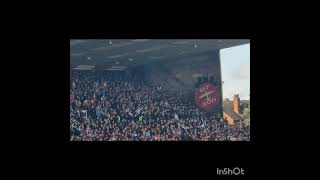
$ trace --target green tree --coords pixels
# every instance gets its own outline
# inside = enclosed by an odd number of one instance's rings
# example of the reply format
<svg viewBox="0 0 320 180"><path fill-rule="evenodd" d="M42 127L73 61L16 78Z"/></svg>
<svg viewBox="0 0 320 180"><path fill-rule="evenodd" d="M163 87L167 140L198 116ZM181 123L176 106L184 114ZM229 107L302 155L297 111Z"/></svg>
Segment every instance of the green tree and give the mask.
<svg viewBox="0 0 320 180"><path fill-rule="evenodd" d="M246 128L247 127L249 126L250 128L250 102L249 100L248 108L246 108L244 109L243 118L243 124Z"/></svg>

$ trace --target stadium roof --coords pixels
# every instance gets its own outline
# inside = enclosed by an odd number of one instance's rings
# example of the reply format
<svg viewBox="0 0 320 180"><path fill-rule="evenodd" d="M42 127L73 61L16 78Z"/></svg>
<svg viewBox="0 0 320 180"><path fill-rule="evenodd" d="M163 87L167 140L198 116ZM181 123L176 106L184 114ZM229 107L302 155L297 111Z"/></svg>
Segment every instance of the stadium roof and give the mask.
<svg viewBox="0 0 320 180"><path fill-rule="evenodd" d="M250 40L246 39L188 39L112 39L75 39L70 41L70 64L76 66L80 65L99 66L103 67L112 66L125 66L129 67L136 66L158 61L173 59L194 54L227 48L244 44L250 43Z"/></svg>

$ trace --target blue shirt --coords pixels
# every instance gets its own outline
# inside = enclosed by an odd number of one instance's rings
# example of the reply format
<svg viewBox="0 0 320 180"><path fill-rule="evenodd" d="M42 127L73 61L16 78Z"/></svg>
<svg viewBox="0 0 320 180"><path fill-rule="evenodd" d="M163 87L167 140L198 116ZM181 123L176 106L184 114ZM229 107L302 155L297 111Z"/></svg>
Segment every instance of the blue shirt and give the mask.
<svg viewBox="0 0 320 180"><path fill-rule="evenodd" d="M150 132L146 132L146 136L150 137L148 136L150 136Z"/></svg>
<svg viewBox="0 0 320 180"><path fill-rule="evenodd" d="M100 117L101 114L99 110L96 110L96 116Z"/></svg>

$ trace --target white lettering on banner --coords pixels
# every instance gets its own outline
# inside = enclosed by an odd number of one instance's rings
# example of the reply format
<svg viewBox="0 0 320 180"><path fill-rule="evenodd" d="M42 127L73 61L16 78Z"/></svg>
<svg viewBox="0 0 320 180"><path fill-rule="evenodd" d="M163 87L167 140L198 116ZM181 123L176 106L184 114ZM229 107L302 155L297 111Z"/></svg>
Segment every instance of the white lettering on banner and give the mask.
<svg viewBox="0 0 320 180"><path fill-rule="evenodd" d="M203 107L204 107L212 103L216 102L216 98L215 97L213 98L207 98L205 102L204 100L202 103Z"/></svg>
<svg viewBox="0 0 320 180"><path fill-rule="evenodd" d="M206 86L200 89L201 94L202 93L207 90L208 90L209 86L209 85Z"/></svg>
<svg viewBox="0 0 320 180"><path fill-rule="evenodd" d="M200 86L197 90L195 98L196 102L199 107L203 107L206 111L210 111L213 107L217 105L218 99L220 97L217 97L218 95L217 89L211 84L207 84L209 83Z"/></svg>

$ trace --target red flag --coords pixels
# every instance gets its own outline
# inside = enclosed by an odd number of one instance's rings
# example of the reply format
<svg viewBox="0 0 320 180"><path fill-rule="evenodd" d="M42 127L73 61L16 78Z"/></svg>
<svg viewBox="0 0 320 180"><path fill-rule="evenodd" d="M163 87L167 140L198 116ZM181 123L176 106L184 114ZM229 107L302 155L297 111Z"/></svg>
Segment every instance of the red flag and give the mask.
<svg viewBox="0 0 320 180"><path fill-rule="evenodd" d="M201 85L200 85L196 91L195 95L195 99L196 103L199 107L204 109L208 112L212 110L219 104L220 100L220 94L218 90L213 84L209 83L205 83Z"/></svg>

